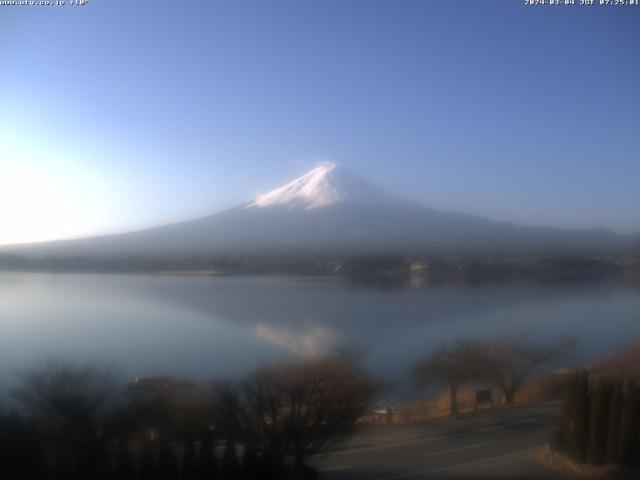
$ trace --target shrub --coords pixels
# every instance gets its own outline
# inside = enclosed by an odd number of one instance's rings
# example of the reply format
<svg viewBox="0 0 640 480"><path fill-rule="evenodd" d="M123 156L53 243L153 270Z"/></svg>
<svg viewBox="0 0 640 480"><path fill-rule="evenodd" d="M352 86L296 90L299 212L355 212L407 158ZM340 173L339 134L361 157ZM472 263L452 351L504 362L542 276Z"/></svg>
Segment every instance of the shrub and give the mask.
<svg viewBox="0 0 640 480"><path fill-rule="evenodd" d="M574 462L581 463L586 461L588 441L589 413L589 375L586 370L582 370L577 375L573 396L571 412L569 422L569 456Z"/></svg>
<svg viewBox="0 0 640 480"><path fill-rule="evenodd" d="M609 402L611 397L611 391L609 383L602 378L599 378L593 387L590 401L591 405L590 412L588 453L587 455L589 463L596 465L603 464L606 454L606 443Z"/></svg>
<svg viewBox="0 0 640 480"><path fill-rule="evenodd" d="M618 381L614 385L611 396L609 411L607 439L606 463L613 464L618 462L619 458L619 453L618 449L620 441L620 431L622 416L623 401L622 392L622 383Z"/></svg>
<svg viewBox="0 0 640 480"><path fill-rule="evenodd" d="M625 382L623 394L622 425L621 423L619 458L621 464L627 467L632 467L635 462L635 453L637 430L637 388L633 381L629 380Z"/></svg>

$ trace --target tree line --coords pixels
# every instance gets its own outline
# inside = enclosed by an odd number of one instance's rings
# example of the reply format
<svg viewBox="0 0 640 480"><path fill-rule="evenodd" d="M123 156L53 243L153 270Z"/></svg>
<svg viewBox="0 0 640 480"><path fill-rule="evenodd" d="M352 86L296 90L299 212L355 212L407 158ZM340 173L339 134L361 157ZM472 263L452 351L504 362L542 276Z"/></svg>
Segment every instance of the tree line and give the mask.
<svg viewBox="0 0 640 480"><path fill-rule="evenodd" d="M640 467L640 385L631 379L611 379L591 374L586 370L580 370L571 377L563 409L560 428L554 437L553 444L554 450L567 454L574 463L586 463L594 465L611 464L618 464L628 468Z"/></svg>
<svg viewBox="0 0 640 480"><path fill-rule="evenodd" d="M224 383L199 384L170 377L150 377L122 383L110 370L89 366L50 364L26 374L14 395L16 406L13 412L0 414L0 478L27 480L172 480L213 479L228 480L316 478L313 469L305 463L308 457L324 450L350 432L369 408L375 391L375 383L351 362L341 357L260 368L238 384Z"/></svg>
<svg viewBox="0 0 640 480"><path fill-rule="evenodd" d="M91 479L110 480L273 479L282 480L315 478L313 469L306 464L309 457L325 450L351 432L370 410L378 385L346 356L341 356L260 368L240 382L200 382L161 376L122 380L110 370L90 365L78 365L50 362L23 375L20 385L13 393L13 412L0 410L0 479L69 480ZM492 383L498 387L506 404L512 403L528 376L539 367L556 365L564 359L573 342L567 339L541 344L523 334L486 340L462 340L439 348L416 364L413 373L418 385L443 385L449 390L451 414L458 411L457 393L467 383Z"/></svg>
<svg viewBox="0 0 640 480"><path fill-rule="evenodd" d="M437 385L447 387L449 394L450 414L458 413L458 393L463 385L475 383L489 383L497 386L502 395L503 403L512 404L528 376L539 367L559 365L563 361L576 340L569 338L564 338L554 342L536 343L526 334L512 336L505 336L484 341L464 339L449 345L442 346L425 358L415 364L413 374L415 382L418 386Z"/></svg>

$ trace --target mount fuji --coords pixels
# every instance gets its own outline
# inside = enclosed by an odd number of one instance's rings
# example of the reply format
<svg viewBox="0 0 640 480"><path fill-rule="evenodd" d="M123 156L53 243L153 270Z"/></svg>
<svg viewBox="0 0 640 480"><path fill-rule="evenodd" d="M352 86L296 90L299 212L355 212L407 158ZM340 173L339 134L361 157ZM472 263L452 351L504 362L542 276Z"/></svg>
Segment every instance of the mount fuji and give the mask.
<svg viewBox="0 0 640 480"><path fill-rule="evenodd" d="M375 186L357 176L347 169L331 162L326 162L304 175L281 187L261 195L243 208L263 208L283 206L291 210L309 210L328 206L338 203L347 203L356 205L403 206L408 206L410 203Z"/></svg>
<svg viewBox="0 0 640 480"><path fill-rule="evenodd" d="M436 210L405 200L370 183L344 167L331 163L325 163L280 188L265 193L242 205L202 218L124 234L5 247L3 251L31 255L114 257L138 256L179 258L208 255L301 254L359 254L393 253L402 254L552 251L594 251L625 247L638 237L620 235L604 230L581 231L519 226L459 213Z"/></svg>

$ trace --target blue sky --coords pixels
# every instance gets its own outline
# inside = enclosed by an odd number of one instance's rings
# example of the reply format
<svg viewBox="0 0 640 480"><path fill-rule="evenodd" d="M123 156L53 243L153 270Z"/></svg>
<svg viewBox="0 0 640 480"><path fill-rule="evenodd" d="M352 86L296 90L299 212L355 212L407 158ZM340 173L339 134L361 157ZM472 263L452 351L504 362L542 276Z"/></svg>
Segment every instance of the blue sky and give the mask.
<svg viewBox="0 0 640 480"><path fill-rule="evenodd" d="M600 226L624 232L640 231L640 122L640 7L526 7L523 2L339 0L307 1L150 1L92 0L85 7L0 7L0 244L128 230L198 216L232 206L293 178L325 159L341 163L388 189L429 206L528 224L588 228Z"/></svg>

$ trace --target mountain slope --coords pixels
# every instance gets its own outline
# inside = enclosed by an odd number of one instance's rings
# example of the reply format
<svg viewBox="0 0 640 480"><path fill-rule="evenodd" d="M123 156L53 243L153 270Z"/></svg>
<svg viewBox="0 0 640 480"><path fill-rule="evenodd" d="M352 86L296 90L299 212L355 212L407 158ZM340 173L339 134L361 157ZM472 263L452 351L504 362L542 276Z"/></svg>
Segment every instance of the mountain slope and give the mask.
<svg viewBox="0 0 640 480"><path fill-rule="evenodd" d="M243 205L203 218L125 234L11 247L2 250L31 255L115 257L130 256L171 256L178 257L225 254L424 253L474 253L492 251L560 250L601 250L624 247L631 241L631 237L620 236L607 231L575 231L517 226L462 214L435 210L404 200L373 185L344 168L333 164L324 164L288 184L262 195Z"/></svg>

